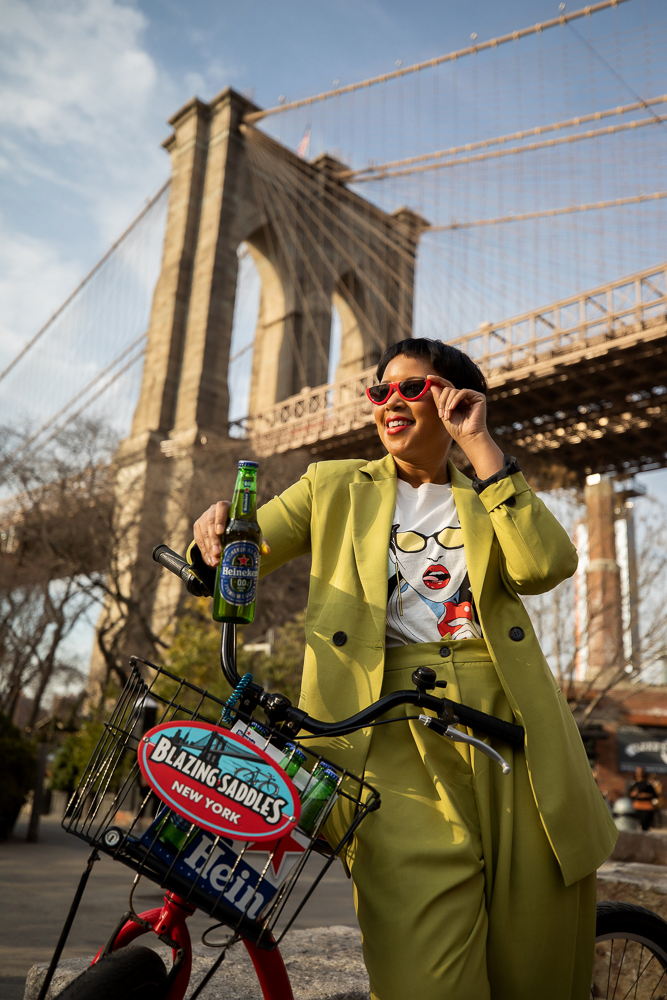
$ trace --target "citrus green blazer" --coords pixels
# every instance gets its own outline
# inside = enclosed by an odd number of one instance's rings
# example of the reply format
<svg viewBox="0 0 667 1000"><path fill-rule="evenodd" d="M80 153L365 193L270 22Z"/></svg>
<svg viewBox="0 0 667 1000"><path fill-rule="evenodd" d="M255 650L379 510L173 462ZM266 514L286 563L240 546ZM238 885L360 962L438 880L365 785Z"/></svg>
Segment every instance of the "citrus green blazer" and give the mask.
<svg viewBox="0 0 667 1000"><path fill-rule="evenodd" d="M479 496L468 479L449 462L449 470L462 531L471 588L489 651L517 722L526 728L525 752L535 800L548 837L568 886L593 871L611 854L618 833L593 778L574 718L546 661L519 595L545 593L575 572L577 552L565 531L519 472L487 487ZM310 551L312 562L306 624L306 646L300 707L321 720L336 721L358 712L380 696L384 670L388 551L397 491L396 467L390 455L378 461L348 460L312 464L300 481L259 509L258 520L272 551L261 563L262 576L293 558ZM364 770L372 729L329 743L329 753L355 774ZM333 634L342 630L348 637L341 647L333 643ZM519 625L525 638L513 642L508 633Z"/></svg>

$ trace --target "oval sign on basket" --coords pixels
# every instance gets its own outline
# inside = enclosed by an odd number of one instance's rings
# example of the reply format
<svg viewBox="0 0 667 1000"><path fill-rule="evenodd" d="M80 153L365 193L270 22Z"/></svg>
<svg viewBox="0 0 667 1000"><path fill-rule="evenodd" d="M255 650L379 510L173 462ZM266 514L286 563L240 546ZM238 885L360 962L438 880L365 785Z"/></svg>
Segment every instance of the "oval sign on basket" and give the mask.
<svg viewBox="0 0 667 1000"><path fill-rule="evenodd" d="M138 762L145 779L158 796L181 816L216 835L231 836L236 840L279 839L294 828L300 816L300 801L297 789L286 774L265 751L255 747L239 735L204 722L170 722L160 724L145 734L139 743Z"/></svg>

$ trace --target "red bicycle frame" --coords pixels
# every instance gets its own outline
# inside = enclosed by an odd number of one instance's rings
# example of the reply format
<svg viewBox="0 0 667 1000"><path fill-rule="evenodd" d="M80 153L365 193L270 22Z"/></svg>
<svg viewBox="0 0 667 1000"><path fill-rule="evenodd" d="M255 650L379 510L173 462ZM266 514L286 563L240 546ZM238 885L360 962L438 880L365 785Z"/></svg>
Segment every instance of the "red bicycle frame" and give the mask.
<svg viewBox="0 0 667 1000"><path fill-rule="evenodd" d="M111 950L115 951L127 945L138 937L151 931L172 947L172 960L176 963L179 950L185 952L182 962L164 1000L183 1000L189 983L192 967L192 953L190 936L186 921L197 909L172 892L166 892L163 907L146 911L138 915L138 919L129 919L117 934ZM278 948L269 951L259 948L246 939L242 939L258 978L264 1000L294 1000L289 978L282 957ZM106 950L102 947L91 964L96 964Z"/></svg>

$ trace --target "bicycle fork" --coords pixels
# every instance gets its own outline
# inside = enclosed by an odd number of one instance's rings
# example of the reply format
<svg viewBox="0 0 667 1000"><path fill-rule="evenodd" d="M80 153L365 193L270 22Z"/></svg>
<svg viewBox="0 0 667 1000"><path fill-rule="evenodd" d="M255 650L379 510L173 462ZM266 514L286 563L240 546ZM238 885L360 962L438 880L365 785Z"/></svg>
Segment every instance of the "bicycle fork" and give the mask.
<svg viewBox="0 0 667 1000"><path fill-rule="evenodd" d="M107 942L96 955L91 964L108 954L129 944L141 935L152 932L172 949L173 964L168 976L164 1000L183 1000L189 983L192 969L192 953L190 936L186 921L197 909L174 893L170 891L165 894L163 906L137 914L128 911L121 919ZM276 948L270 951L260 949L247 939L241 939L252 962L261 987L264 1000L294 1000L289 978L280 951Z"/></svg>

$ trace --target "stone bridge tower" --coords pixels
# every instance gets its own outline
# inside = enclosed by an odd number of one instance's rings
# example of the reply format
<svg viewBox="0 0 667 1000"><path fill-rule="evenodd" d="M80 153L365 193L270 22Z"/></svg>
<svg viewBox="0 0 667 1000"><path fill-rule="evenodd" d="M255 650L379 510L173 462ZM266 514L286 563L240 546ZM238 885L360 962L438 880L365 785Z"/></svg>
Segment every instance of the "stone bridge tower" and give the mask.
<svg viewBox="0 0 667 1000"><path fill-rule="evenodd" d="M164 539L181 551L189 540L197 474L206 469L212 454L230 454L228 372L240 243L246 242L261 277L261 297L254 349L250 411L251 415L303 389L327 382L332 305L338 309L343 330L338 379L374 364L384 347L411 335L415 257L423 221L406 208L389 215L347 189L339 176L345 167L324 153L310 164L242 121L256 107L228 87L208 104L193 98L169 120L174 132L164 143L172 161L172 179L162 266L154 295L140 397L130 435L119 447L116 487L117 550L114 556L118 578L142 622L121 622L111 603L102 612L101 627L123 629L127 652L145 649L147 627L159 633L180 598L180 582L156 571L149 558L153 546ZM99 685L107 670L98 651L91 666L91 688ZM235 455L228 458L229 476Z"/></svg>

